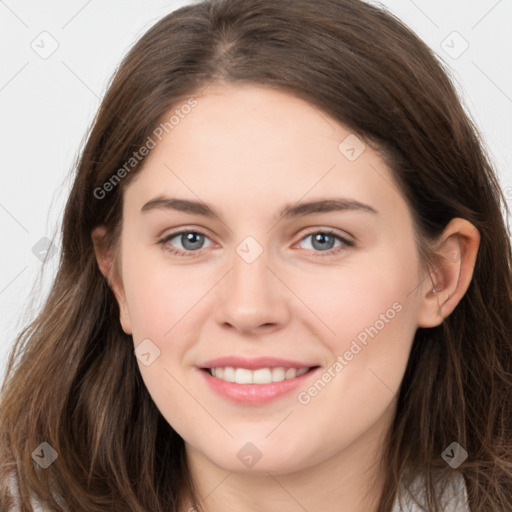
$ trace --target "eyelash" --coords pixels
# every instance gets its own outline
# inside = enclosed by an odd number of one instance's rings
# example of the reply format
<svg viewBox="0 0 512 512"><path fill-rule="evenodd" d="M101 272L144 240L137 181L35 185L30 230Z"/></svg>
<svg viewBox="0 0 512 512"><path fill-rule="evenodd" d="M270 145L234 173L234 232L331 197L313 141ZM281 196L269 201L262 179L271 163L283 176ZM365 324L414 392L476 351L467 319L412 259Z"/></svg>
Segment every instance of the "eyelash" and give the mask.
<svg viewBox="0 0 512 512"><path fill-rule="evenodd" d="M337 234L331 230L316 230L318 231L313 231L303 236L299 241L300 242L313 235L320 234L332 236L343 243L343 245L326 251L318 251L311 249L313 251L312 255L316 257L323 257L336 255L344 250L348 247L354 247L355 243ZM208 238L208 236L200 231L192 230L184 230L172 233L159 240L158 244L162 245L166 251L175 256L186 258L192 258L200 256L193 253L200 253L201 249L194 251L182 251L167 245L169 241L179 235L190 233L198 234Z"/></svg>

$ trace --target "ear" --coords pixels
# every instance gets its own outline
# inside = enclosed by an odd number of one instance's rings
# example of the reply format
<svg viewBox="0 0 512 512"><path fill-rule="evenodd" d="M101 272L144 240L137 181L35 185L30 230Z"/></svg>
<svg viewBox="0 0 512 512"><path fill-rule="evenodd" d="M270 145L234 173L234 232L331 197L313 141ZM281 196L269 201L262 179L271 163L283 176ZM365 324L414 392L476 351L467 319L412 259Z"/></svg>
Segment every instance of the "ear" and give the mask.
<svg viewBox="0 0 512 512"><path fill-rule="evenodd" d="M440 325L446 317L450 315L465 294L470 284L473 274L480 241L480 234L475 226L465 219L453 218L446 227L440 238L440 247L437 251L440 261L439 265L430 273L430 278L425 279L425 285L422 290L423 298L419 313L418 322L418 327L434 327Z"/></svg>
<svg viewBox="0 0 512 512"><path fill-rule="evenodd" d="M120 312L120 321L123 331L127 334L132 334L131 323L122 280L116 267L114 254L106 242L106 236L107 231L104 226L98 226L92 231L91 236L93 242L96 258L100 271L106 279L116 298Z"/></svg>

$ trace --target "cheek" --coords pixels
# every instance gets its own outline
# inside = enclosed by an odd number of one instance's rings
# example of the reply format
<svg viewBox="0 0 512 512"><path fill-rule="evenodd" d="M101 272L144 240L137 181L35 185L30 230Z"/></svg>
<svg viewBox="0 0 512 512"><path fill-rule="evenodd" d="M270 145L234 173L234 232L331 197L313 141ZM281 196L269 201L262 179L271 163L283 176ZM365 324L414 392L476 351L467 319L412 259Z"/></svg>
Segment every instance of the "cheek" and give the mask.
<svg viewBox="0 0 512 512"><path fill-rule="evenodd" d="M153 338L163 340L174 327L191 309L208 291L208 283L198 271L190 272L191 267L166 264L164 257L152 258L145 254L132 254L123 261L123 279L128 307L132 324L133 336L135 343L144 338Z"/></svg>
<svg viewBox="0 0 512 512"><path fill-rule="evenodd" d="M355 264L332 270L326 279L308 278L301 289L303 299L330 330L320 326L318 320L313 320L312 329L325 333L321 339L331 355L324 380L312 389L304 389L300 403L308 403L307 410L317 412L320 418L327 403L338 404L332 410L330 420L337 421L348 415L354 420L353 428L371 423L389 404L398 390L404 374L417 325L418 304L412 292L417 285L418 275L418 260L413 246L405 247L396 246L373 254L363 262L363 257Z"/></svg>
<svg viewBox="0 0 512 512"><path fill-rule="evenodd" d="M417 304L413 303L413 291L418 283L417 259L413 246L405 250L386 248L367 256L347 260L346 264L311 276L303 275L295 280L295 289L299 290L304 301L328 329L325 338L337 354L349 349L351 341L358 338L363 342L376 336L383 337L385 333L389 334L389 345L402 340L409 341L415 327ZM399 334L406 325L406 332Z"/></svg>
<svg viewBox="0 0 512 512"><path fill-rule="evenodd" d="M158 354L148 365L143 364L142 359L137 360L142 378L154 402L170 424L182 435L186 435L190 422L200 424L201 412L186 390L188 386L184 384L182 364L198 330L197 316L202 304L204 310L205 296L213 284L210 269L210 283L205 278L207 272L191 271L192 267L167 264L164 257L152 258L148 252L134 250L123 261L123 280L132 328L132 334L135 347L149 339L158 348L150 347L151 356Z"/></svg>
<svg viewBox="0 0 512 512"><path fill-rule="evenodd" d="M402 381L416 327L417 304L412 300L417 273L417 262L413 252L399 260L393 250L382 254L371 264L341 269L331 273L321 291L313 278L301 289L304 296L318 315L335 332L323 335L322 340L333 358L316 381L299 391L298 401L300 406L297 422L289 427L299 429L306 426L310 435L316 438L314 444L342 445L357 437L372 424L390 407ZM333 429L331 425L344 425L342 430ZM282 442L286 442L284 432Z"/></svg>

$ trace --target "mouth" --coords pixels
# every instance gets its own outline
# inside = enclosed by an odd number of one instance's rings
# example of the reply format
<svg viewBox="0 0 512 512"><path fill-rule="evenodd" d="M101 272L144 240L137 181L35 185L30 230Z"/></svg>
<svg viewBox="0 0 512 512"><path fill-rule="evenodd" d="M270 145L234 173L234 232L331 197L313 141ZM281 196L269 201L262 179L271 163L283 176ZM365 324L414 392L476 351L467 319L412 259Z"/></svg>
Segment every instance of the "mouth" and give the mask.
<svg viewBox="0 0 512 512"><path fill-rule="evenodd" d="M197 366L198 373L204 377L203 381L215 394L233 403L241 405L263 405L280 398L289 397L298 387L306 385L308 381L314 378L314 374L319 372L320 366L305 358L301 361L271 357L250 357L238 355L222 357L203 362Z"/></svg>
<svg viewBox="0 0 512 512"><path fill-rule="evenodd" d="M319 368L319 366L306 367L300 366L295 368L289 367L265 367L254 369L240 367L226 366L219 366L215 367L211 367L199 368L204 372L208 373L210 376L228 383L245 384L258 384L262 385L275 383L298 378Z"/></svg>

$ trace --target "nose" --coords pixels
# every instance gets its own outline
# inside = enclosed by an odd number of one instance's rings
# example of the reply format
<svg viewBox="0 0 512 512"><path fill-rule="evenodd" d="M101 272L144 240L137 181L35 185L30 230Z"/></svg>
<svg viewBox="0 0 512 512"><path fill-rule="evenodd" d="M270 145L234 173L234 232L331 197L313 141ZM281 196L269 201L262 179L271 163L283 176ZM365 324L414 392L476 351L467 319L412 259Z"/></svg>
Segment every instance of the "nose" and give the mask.
<svg viewBox="0 0 512 512"><path fill-rule="evenodd" d="M232 260L232 270L227 274L218 290L216 313L216 321L225 328L232 328L243 334L257 334L261 332L269 332L281 328L289 320L290 314L288 307L287 298L289 292L284 284L276 275L275 270L269 267L266 253L264 250L261 255L250 263L235 253Z"/></svg>

